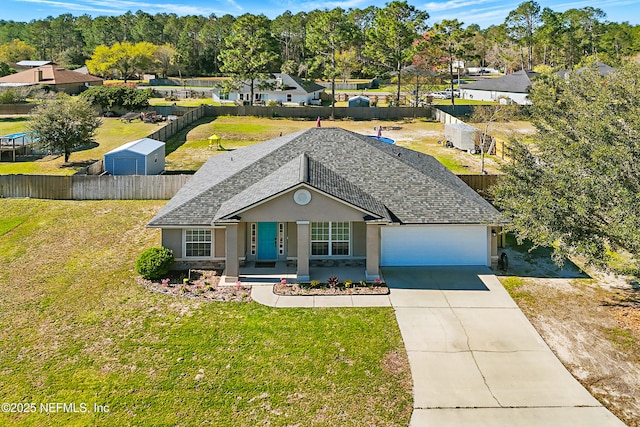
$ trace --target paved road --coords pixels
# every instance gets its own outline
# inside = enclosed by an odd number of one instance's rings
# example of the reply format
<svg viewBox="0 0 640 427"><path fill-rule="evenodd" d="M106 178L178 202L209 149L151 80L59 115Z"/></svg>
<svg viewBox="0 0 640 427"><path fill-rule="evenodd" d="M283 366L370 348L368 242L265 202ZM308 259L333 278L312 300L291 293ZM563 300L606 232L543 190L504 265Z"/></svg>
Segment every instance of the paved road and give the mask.
<svg viewBox="0 0 640 427"><path fill-rule="evenodd" d="M601 427L625 426L584 389L569 373L551 351L489 269L482 267L446 268L385 268L382 273L391 289L390 297L407 350L414 383L414 408L410 427L435 426L506 426L513 427L536 426L586 426Z"/></svg>

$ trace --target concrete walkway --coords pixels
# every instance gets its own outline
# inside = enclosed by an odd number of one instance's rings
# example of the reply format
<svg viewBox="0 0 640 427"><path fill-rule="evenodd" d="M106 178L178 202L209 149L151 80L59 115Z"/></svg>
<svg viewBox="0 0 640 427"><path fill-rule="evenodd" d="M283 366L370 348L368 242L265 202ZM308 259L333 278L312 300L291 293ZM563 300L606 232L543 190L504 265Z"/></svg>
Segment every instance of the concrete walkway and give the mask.
<svg viewBox="0 0 640 427"><path fill-rule="evenodd" d="M437 426L501 426L518 427L549 426L618 427L624 425L584 389L569 373L551 351L489 269L484 267L410 268L384 268L383 275L392 292L387 296L333 296L313 297L273 295L272 284L253 286L251 298L262 304L275 307L350 307L393 306L408 355L414 384L414 407L410 427Z"/></svg>

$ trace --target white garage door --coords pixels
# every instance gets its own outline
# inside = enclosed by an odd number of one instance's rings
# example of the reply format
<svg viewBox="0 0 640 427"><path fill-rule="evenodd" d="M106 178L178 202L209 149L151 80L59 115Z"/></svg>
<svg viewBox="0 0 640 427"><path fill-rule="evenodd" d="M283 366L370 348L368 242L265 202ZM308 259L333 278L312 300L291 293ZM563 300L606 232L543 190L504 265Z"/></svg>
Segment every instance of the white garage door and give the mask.
<svg viewBox="0 0 640 427"><path fill-rule="evenodd" d="M437 226L398 226L382 227L381 234L381 266L424 266L447 265L487 265L488 255L487 226L453 226L439 225Z"/></svg>

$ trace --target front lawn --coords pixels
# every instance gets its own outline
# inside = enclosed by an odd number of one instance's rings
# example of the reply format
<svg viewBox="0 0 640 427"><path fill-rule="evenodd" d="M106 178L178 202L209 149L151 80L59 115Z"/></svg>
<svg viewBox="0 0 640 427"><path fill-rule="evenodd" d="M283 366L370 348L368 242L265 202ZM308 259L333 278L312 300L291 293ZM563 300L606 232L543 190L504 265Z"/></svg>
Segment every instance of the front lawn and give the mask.
<svg viewBox="0 0 640 427"><path fill-rule="evenodd" d="M410 370L392 308L353 309L274 309L254 303L211 303L150 292L136 282L133 267L137 256L144 248L160 244L159 232L143 227L165 202L147 201L88 201L84 202L0 199L0 343L0 402L37 404L36 414L0 413L0 425L42 426L75 425L120 426L124 425L307 426L407 426L412 408ZM89 412L40 413L41 403L87 404ZM94 404L108 406L108 412L93 413Z"/></svg>

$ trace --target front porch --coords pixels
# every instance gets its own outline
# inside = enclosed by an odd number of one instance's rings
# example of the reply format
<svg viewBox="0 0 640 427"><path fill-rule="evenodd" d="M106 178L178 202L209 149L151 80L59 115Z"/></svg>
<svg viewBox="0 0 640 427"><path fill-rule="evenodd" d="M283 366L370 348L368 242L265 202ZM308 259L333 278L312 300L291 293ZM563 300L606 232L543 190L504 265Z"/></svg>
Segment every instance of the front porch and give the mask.
<svg viewBox="0 0 640 427"><path fill-rule="evenodd" d="M380 223L364 221L320 221L298 220L285 222L229 222L222 224L226 227L225 238L225 282L233 283L238 280L261 281L265 280L273 282L285 278L290 282L309 282L314 279L325 283L328 277L334 275L343 280L359 281L363 280L372 281L379 278L380 238Z"/></svg>
<svg viewBox="0 0 640 427"><path fill-rule="evenodd" d="M286 279L288 283L294 283L298 282L297 268L297 260L288 260L286 261L265 262L255 261L248 261L239 267L239 281L249 283L274 283L279 282L282 278ZM305 282L313 280L317 280L325 283L330 276L336 276L340 281L349 280L353 282L358 282L362 280L366 280L365 264L365 260L358 260L347 259L343 260L309 260L309 280L304 280Z"/></svg>

